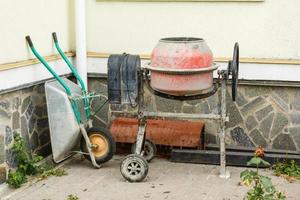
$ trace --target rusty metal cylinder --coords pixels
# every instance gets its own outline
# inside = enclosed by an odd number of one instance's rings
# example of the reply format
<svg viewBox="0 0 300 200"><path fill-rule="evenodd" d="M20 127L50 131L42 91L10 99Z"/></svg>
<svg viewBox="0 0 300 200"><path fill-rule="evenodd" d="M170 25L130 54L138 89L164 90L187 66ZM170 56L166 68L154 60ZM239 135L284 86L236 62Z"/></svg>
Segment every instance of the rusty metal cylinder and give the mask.
<svg viewBox="0 0 300 200"><path fill-rule="evenodd" d="M154 49L151 56L151 63L147 66L151 72L151 87L155 90L165 93L179 96L192 95L202 93L202 91L212 88L213 82L213 70L217 69L213 65L213 55L211 51L204 40L200 38L192 38L176 37L174 38L165 38L160 40Z"/></svg>

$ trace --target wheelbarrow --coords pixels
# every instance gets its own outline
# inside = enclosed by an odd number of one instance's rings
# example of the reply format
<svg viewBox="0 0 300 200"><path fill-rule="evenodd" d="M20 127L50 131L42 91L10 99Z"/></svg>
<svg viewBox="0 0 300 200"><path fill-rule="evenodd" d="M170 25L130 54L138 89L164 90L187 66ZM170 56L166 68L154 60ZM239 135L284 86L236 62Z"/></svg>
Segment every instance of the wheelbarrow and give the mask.
<svg viewBox="0 0 300 200"><path fill-rule="evenodd" d="M107 102L102 103L93 113L91 110L92 99L100 98L100 94L88 93L84 83L77 72L75 68L68 59L61 49L55 31L52 35L56 49L69 68L79 84L76 84L65 78L60 77L50 66L37 51L34 46L30 36L26 36L27 42L32 52L36 57L46 68L53 76L56 79L45 82L45 87L50 135L53 157L54 162L58 163L77 153L83 154L92 163L95 168L100 168L102 164L110 160L114 155L116 147L115 142L110 132L106 128L100 127L99 128L93 127L92 118Z"/></svg>

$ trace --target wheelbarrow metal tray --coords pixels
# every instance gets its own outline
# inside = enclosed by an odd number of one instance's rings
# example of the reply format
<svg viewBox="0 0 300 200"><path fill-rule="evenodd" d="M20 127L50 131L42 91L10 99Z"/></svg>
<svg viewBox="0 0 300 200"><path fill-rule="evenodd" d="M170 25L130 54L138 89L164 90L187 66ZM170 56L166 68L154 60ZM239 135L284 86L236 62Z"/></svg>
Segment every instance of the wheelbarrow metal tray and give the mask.
<svg viewBox="0 0 300 200"><path fill-rule="evenodd" d="M72 151L79 150L78 146L81 134L80 133L80 129L70 102L70 100L63 87L56 80L52 80L45 83L45 89L47 104L48 117L52 150L53 155L53 159L56 163L60 162L73 155ZM74 96L80 96L82 92L80 87L76 84L65 78L63 79L70 88ZM82 119L86 119L83 102L77 101L78 108L80 113L81 113Z"/></svg>

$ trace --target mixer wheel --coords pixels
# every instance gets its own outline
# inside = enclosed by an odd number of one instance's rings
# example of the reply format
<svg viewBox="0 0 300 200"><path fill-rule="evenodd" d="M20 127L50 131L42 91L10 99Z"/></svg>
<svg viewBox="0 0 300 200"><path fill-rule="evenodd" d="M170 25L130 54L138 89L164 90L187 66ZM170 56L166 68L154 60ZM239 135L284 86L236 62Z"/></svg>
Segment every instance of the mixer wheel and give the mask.
<svg viewBox="0 0 300 200"><path fill-rule="evenodd" d="M144 157L140 156L142 155L134 154L130 154L124 158L121 164L120 169L122 175L127 181L132 182L140 182L145 179L148 173L148 164Z"/></svg>
<svg viewBox="0 0 300 200"><path fill-rule="evenodd" d="M232 86L232 100L234 101L236 100L237 92L238 83L239 65L239 44L237 43L235 43L233 55L233 59L228 62L227 74L226 75L228 79L231 74Z"/></svg>
<svg viewBox="0 0 300 200"><path fill-rule="evenodd" d="M147 139L145 139L144 150L143 148L144 152L143 157L149 162L154 158L157 152L157 150L156 146L151 140ZM133 142L131 149L131 153L135 154L136 145L136 141L134 144Z"/></svg>

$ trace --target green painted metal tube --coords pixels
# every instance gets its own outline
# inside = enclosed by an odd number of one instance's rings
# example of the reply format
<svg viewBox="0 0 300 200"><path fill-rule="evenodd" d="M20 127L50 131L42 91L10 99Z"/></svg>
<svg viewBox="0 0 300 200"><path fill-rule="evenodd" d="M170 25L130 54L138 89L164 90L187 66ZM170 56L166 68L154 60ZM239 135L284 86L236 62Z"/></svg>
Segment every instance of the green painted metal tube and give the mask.
<svg viewBox="0 0 300 200"><path fill-rule="evenodd" d="M44 59L43 57L39 55L39 54L36 50L31 40L30 36L26 36L26 39L29 45L31 50L36 57L46 68L54 77L61 85L65 90L68 96L72 96L72 94L71 90L61 77L54 71ZM73 109L76 119L78 123L81 123L81 118L80 113L77 106L75 101L71 99L70 98L71 104L71 105Z"/></svg>
<svg viewBox="0 0 300 200"><path fill-rule="evenodd" d="M65 61L69 68L71 70L75 77L78 81L81 86L84 97L84 105L87 118L89 119L91 114L89 104L89 100L87 96L87 93L85 85L78 73L74 66L72 64L62 50L59 45L56 33L54 32L53 31L52 35L54 42L56 48L63 60Z"/></svg>

